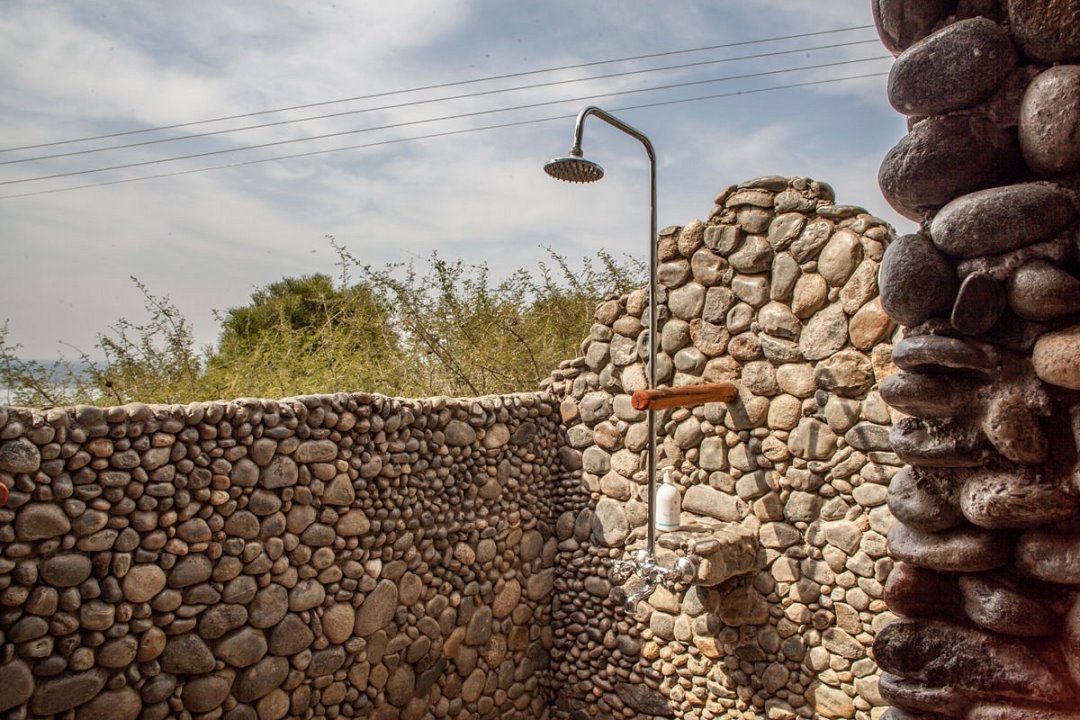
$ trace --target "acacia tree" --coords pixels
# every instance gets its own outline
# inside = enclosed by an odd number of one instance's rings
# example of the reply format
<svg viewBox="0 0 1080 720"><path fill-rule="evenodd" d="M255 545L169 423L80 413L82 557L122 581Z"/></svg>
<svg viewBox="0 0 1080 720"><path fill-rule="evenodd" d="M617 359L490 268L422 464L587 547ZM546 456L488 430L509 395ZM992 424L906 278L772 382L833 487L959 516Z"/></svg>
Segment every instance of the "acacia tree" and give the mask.
<svg viewBox="0 0 1080 720"><path fill-rule="evenodd" d="M334 284L328 275L321 274L280 280L253 293L250 304L228 310L218 318L223 327L217 348L208 355L202 388L218 398L245 395L275 396L354 389L383 388L392 395L401 389L402 359L398 335L392 326L390 305L364 284Z"/></svg>

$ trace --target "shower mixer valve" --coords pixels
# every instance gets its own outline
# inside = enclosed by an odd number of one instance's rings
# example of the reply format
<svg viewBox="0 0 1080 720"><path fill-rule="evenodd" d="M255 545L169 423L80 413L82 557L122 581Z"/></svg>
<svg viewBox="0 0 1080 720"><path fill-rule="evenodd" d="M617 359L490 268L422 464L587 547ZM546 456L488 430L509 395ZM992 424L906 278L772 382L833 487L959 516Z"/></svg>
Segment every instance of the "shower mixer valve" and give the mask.
<svg viewBox="0 0 1080 720"><path fill-rule="evenodd" d="M613 565L610 576L613 582L620 586L613 589L610 596L616 603L621 603L624 610L629 613L635 612L639 602L650 596L659 584L673 592L680 585L692 583L696 575L700 558L695 555L677 557L670 568L660 565L655 555L646 549L639 549L633 553L630 559L618 561ZM638 590L629 593L621 586L634 576L640 576L644 582Z"/></svg>

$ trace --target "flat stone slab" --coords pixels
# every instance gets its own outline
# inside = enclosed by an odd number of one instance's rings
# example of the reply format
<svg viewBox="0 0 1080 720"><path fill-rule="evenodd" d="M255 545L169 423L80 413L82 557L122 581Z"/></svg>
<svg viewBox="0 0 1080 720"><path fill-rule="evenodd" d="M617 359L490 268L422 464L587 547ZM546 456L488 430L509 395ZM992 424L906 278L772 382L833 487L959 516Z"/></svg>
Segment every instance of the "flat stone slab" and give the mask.
<svg viewBox="0 0 1080 720"><path fill-rule="evenodd" d="M700 559L696 576L693 584L709 587L719 585L734 577L750 573L757 569L757 552L759 544L755 533L735 522L720 522L707 518L703 518L684 512L681 517L682 524L679 530L660 534L657 542L660 547L674 551L676 556L697 555Z"/></svg>

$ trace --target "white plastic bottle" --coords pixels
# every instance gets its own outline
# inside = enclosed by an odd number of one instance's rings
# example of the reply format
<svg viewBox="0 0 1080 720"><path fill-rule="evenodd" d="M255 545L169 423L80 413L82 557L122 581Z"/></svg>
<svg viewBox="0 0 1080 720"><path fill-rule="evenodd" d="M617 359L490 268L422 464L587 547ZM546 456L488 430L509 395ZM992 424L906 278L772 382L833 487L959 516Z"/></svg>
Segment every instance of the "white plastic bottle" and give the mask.
<svg viewBox="0 0 1080 720"><path fill-rule="evenodd" d="M676 530L680 526L681 496L679 490L671 479L670 468L665 468L663 478L663 483L657 488L655 501L656 505L656 529L661 532Z"/></svg>

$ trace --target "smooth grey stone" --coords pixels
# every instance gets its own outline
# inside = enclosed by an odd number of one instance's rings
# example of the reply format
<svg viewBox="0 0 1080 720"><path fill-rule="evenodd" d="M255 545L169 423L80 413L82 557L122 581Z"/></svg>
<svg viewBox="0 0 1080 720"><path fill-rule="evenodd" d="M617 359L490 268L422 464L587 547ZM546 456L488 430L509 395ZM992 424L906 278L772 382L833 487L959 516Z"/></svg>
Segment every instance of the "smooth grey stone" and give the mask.
<svg viewBox="0 0 1080 720"><path fill-rule="evenodd" d="M965 258L972 258L999 254L1037 243L1054 237L1074 219L1076 212L1068 195L1061 186L1047 182L1032 182L992 188L960 196L946 204L934 218L930 226L931 239L937 247L950 256Z"/></svg>
<svg viewBox="0 0 1080 720"><path fill-rule="evenodd" d="M817 387L847 398L855 398L863 396L874 383L874 375L872 363L866 355L855 350L847 349L838 352L820 361L815 368L814 375ZM888 449L887 447L872 449Z"/></svg>
<svg viewBox="0 0 1080 720"><path fill-rule="evenodd" d="M593 520L593 537L607 547L614 547L620 545L626 538L629 533L629 527L625 512L623 503L603 496L597 503Z"/></svg>
<svg viewBox="0 0 1080 720"><path fill-rule="evenodd" d="M829 458L836 449L836 435L826 424L812 418L803 417L799 422L798 426L790 432L788 440L788 447L795 456L810 460L821 460Z"/></svg>
<svg viewBox="0 0 1080 720"><path fill-rule="evenodd" d="M745 239L741 247L735 252L728 256L728 261L733 269L741 273L759 273L768 271L774 256L773 248L766 237L759 235L749 235Z"/></svg>
<svg viewBox="0 0 1080 720"><path fill-rule="evenodd" d="M787 363L800 362L804 359L797 343L762 333L759 336L761 350L767 359L777 365Z"/></svg>
<svg viewBox="0 0 1080 720"><path fill-rule="evenodd" d="M823 218L818 218L806 224L797 238L791 243L790 251L794 259L801 264L814 259L830 238L833 230L833 224L830 220Z"/></svg>
<svg viewBox="0 0 1080 720"><path fill-rule="evenodd" d="M730 522L739 522L745 517L748 510L746 503L737 497L703 485L693 485L687 490L683 500L683 510Z"/></svg>
<svg viewBox="0 0 1080 720"><path fill-rule="evenodd" d="M696 251L691 258L691 266L694 279L706 287L711 287L721 283L728 264L722 257L716 255L707 249L703 248Z"/></svg>
<svg viewBox="0 0 1080 720"><path fill-rule="evenodd" d="M860 451L867 452L878 450L889 450L888 433L889 427L868 422L859 422L845 434L845 439L849 445Z"/></svg>
<svg viewBox="0 0 1080 720"><path fill-rule="evenodd" d="M767 239L772 248L778 252L786 248L798 237L806 222L806 216L801 212L786 212L777 207L778 214L771 223L768 232ZM813 208L808 201L802 211L808 211ZM778 201L784 193L777 197ZM801 201L801 196L797 196Z"/></svg>
<svg viewBox="0 0 1080 720"><path fill-rule="evenodd" d="M941 207L954 198L990 186L1011 182L1024 171L1018 140L1013 132L981 117L953 115L929 118L920 122L886 154L879 171L879 184L886 199L899 213L914 221L921 221L924 215Z"/></svg>
<svg viewBox="0 0 1080 720"><path fill-rule="evenodd" d="M951 262L925 235L913 234L896 239L884 252L879 274L881 304L888 315L898 323L909 326L919 325L932 317L944 315L953 306L959 283Z"/></svg>
<svg viewBox="0 0 1080 720"><path fill-rule="evenodd" d="M771 271L770 300L789 301L801 272L799 265L789 253L778 253L773 259Z"/></svg>
<svg viewBox="0 0 1080 720"><path fill-rule="evenodd" d="M1006 30L990 19L978 17L952 23L908 48L896 61L890 71L888 86L889 102L900 112L909 115L938 115L978 104L993 94L1019 60Z"/></svg>
<svg viewBox="0 0 1080 720"><path fill-rule="evenodd" d="M788 306L780 302L772 301L761 308L758 314L758 320L763 331L780 338L790 340L797 340L802 330L802 322L793 314Z"/></svg>
<svg viewBox="0 0 1080 720"><path fill-rule="evenodd" d="M717 323L723 323L728 312L733 306L736 298L730 288L720 286L709 288L706 294L705 303L702 310L702 319L708 322Z"/></svg>
<svg viewBox="0 0 1080 720"><path fill-rule="evenodd" d="M847 343L848 337L847 317L840 305L833 305L816 313L808 320L799 337L798 344L802 358L810 361L821 360L837 352ZM795 362L801 358L796 358L782 362ZM767 357L772 358L762 342Z"/></svg>

